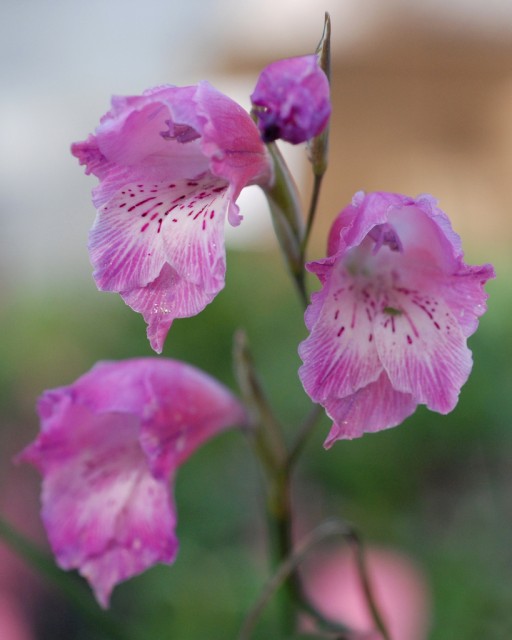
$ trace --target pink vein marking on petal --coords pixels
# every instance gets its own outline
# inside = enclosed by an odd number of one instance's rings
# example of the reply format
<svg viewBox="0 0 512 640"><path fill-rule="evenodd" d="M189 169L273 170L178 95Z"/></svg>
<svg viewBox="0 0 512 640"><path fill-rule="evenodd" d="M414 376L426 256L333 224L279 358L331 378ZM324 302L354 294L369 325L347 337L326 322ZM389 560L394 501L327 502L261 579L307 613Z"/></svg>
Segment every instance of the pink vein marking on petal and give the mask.
<svg viewBox="0 0 512 640"><path fill-rule="evenodd" d="M430 409L443 413L451 411L456 404L459 392L469 375L472 364L471 353L466 345L466 340L459 325L447 304L434 292L422 293L402 288L395 288L390 295L390 308L395 310L391 316L384 308L375 324L375 334L378 353L394 388L405 393L411 393L418 403L426 404Z"/></svg>
<svg viewBox="0 0 512 640"><path fill-rule="evenodd" d="M382 369L373 339L373 324L377 305L376 300L377 294L370 282L356 285L340 265L336 265L331 272L329 280L325 284L321 295L315 297L312 304L321 306L310 335L300 346L299 352L304 364L300 370L300 377L307 391L315 401L321 401L330 396L343 397L377 379Z"/></svg>
<svg viewBox="0 0 512 640"><path fill-rule="evenodd" d="M173 183L141 183L127 185L99 210L95 224L90 233L89 245L92 264L95 268L94 277L101 290L125 291L148 284L157 278L166 261L178 271L187 270L191 279L200 280L202 271L212 266L197 262L197 253L192 250L191 235L197 240L196 231L187 218L197 221L198 230L205 232L216 211L225 211L227 185L209 174L197 180L180 180ZM188 259L193 261L184 265Z"/></svg>

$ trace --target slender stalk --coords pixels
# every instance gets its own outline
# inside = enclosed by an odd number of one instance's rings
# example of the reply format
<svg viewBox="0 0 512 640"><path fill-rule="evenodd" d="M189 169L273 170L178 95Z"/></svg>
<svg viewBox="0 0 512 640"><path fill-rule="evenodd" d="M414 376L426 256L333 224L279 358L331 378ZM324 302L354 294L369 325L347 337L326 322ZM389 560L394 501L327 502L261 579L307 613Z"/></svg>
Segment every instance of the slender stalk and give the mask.
<svg viewBox="0 0 512 640"><path fill-rule="evenodd" d="M266 506L272 564L272 568L278 572L281 565L287 558L294 557L292 533L292 514L290 485L292 470L310 435L321 412L319 405L313 408L299 430L299 434L293 447L287 452L283 431L269 404L254 366L246 337L243 331L237 331L234 342L234 359L236 375L246 403L253 416L254 427L249 432L251 442L257 457L261 462L266 481ZM275 590L279 590L282 636L290 635L295 630L297 610L301 609L312 615L318 622L332 630L340 631L338 627L319 614L309 601L303 590L300 578L295 569L296 564L292 564L281 582L277 584ZM369 609L376 626L382 633L384 640L390 640L374 600L365 566L361 543L355 532L344 525L343 533L356 547L358 567L362 585ZM336 531L342 533L338 524Z"/></svg>
<svg viewBox="0 0 512 640"><path fill-rule="evenodd" d="M106 637L116 640L128 640L131 636L118 623L100 609L92 600L90 593L76 580L75 576L65 573L57 567L50 556L41 550L0 516L0 537L10 548L27 561L28 564L56 585L67 600L82 616L88 624Z"/></svg>
<svg viewBox="0 0 512 640"><path fill-rule="evenodd" d="M267 148L273 160L274 170L274 183L264 190L269 206L275 233L302 302L307 306L307 293L305 288L303 263L301 249L301 240L304 234L304 225L301 202L297 187L280 151L275 143L270 143Z"/></svg>
<svg viewBox="0 0 512 640"><path fill-rule="evenodd" d="M292 470L298 458L299 457L312 434L317 422L323 411L322 407L319 405L314 405L306 418L298 430L298 433L288 455L287 465L290 470Z"/></svg>
<svg viewBox="0 0 512 640"><path fill-rule="evenodd" d="M280 564L274 574L267 582L264 586L262 592L245 619L240 632L238 636L238 640L250 640L251 636L262 613L276 592L286 581L305 557L311 550L315 546L320 542L333 535L346 534L346 526L336 522L328 522L321 525L316 529L299 545L295 551L287 556ZM350 632L349 628L339 625L338 631L345 634ZM347 640L350 638L346 635Z"/></svg>
<svg viewBox="0 0 512 640"><path fill-rule="evenodd" d="M302 239L300 252L302 260L304 263L307 246L317 209L323 176L327 170L328 160L329 132L329 124L323 132L311 140L308 146L309 156L313 171L314 179L313 189L307 219L306 228ZM326 11L324 21L324 28L321 39L317 48L316 52L319 64L330 82L331 56L330 52L331 24L329 13Z"/></svg>
<svg viewBox="0 0 512 640"><path fill-rule="evenodd" d="M368 608L374 623L382 636L383 640L391 640L391 637L380 613L373 595L364 555L363 546L360 540L357 538L356 549L356 560L358 568L358 572Z"/></svg>
<svg viewBox="0 0 512 640"><path fill-rule="evenodd" d="M248 433L258 458L263 464L266 474L270 477L279 472L287 456L286 444L284 438L283 429L276 417L268 400L256 370L245 331L241 329L235 333L233 343L233 360L235 374L246 406L249 411L253 427Z"/></svg>
<svg viewBox="0 0 512 640"><path fill-rule="evenodd" d="M247 433L254 452L261 464L265 479L266 509L272 572L279 564L283 558L287 556L291 547L291 522L290 489L287 465L287 450L282 426L275 416L257 374L244 330L240 330L235 334L233 351L235 372L241 392L252 419L252 426ZM281 590L279 594L282 632L285 637L294 631L295 620L295 608L290 590Z"/></svg>
<svg viewBox="0 0 512 640"><path fill-rule="evenodd" d="M272 571L276 571L283 559L289 556L292 547L291 512L291 502L289 476L284 467L273 479L269 479L267 502L267 517L269 532L269 540L271 547ZM294 586L291 581L285 581L277 591L279 601L280 617L282 636L287 637L295 631L297 610Z"/></svg>
<svg viewBox="0 0 512 640"><path fill-rule="evenodd" d="M253 632L261 615L277 590L295 574L298 566L314 547L331 537L342 536L347 542L355 547L358 572L367 604L374 624L381 634L384 640L391 640L391 637L378 610L364 558L363 546L360 538L356 531L345 522L330 520L320 525L315 529L280 563L275 572L264 586L262 592L245 619L237 640L250 640ZM302 608L316 619L323 626L340 634L337 640L354 640L355 633L347 627L329 620L321 614L302 595L301 600Z"/></svg>
<svg viewBox="0 0 512 640"><path fill-rule="evenodd" d="M310 203L304 235L301 244L301 262L304 263L305 261L307 245L309 240L318 205L321 188L324 174L315 174L312 193Z"/></svg>

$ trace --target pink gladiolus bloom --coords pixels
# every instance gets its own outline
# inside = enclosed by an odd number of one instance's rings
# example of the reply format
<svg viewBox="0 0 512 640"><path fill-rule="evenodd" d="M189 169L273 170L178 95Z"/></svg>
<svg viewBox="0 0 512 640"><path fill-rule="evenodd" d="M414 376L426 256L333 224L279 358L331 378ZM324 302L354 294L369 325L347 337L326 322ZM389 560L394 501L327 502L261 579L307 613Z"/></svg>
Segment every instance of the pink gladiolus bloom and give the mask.
<svg viewBox="0 0 512 640"><path fill-rule="evenodd" d="M316 54L273 62L265 68L260 75L251 99L254 106L262 139L266 142L282 139L293 144L304 142L320 134L327 125L331 111L329 92L329 83L327 77L319 65Z"/></svg>
<svg viewBox="0 0 512 640"><path fill-rule="evenodd" d="M472 365L471 351L467 347L467 338L476 330L479 317L486 311L484 284L495 275L491 265L469 266L464 263L460 237L452 230L449 220L431 196L421 196L415 199L401 195L379 192L367 194L360 192L355 195L352 203L339 214L331 229L328 245L328 257L308 264L307 268L318 276L322 284L321 290L313 294L305 319L310 335L300 346L299 351L303 364L299 373L306 391L314 401L323 405L334 423L324 446L329 447L338 439L349 439L397 425L414 412L417 404L426 404L429 409L445 414L455 407L461 387L468 378Z"/></svg>
<svg viewBox="0 0 512 640"><path fill-rule="evenodd" d="M39 400L38 409L41 420L41 434L18 457L37 466L43 475L42 516L53 551L60 566L65 569L77 568L90 583L100 604L107 608L113 586L157 563L172 563L177 553L176 512L169 484L179 466L204 442L226 428L246 421L243 407L225 387L201 371L178 361L146 358L115 362L102 362L69 386L45 392Z"/></svg>
<svg viewBox="0 0 512 640"><path fill-rule="evenodd" d="M204 81L195 86L154 88L137 97L114 97L111 110L102 118L96 133L84 141L72 145L72 152L101 182L93 191L93 200L98 212L89 240L89 250L97 286L101 290L118 292L129 306L142 314L148 326L148 337L154 350L160 353L173 319L197 315L224 287L225 257L223 228L226 215L232 225L238 225L241 219L236 201L242 189L249 184L268 185L272 174L270 160L251 117L240 106Z"/></svg>

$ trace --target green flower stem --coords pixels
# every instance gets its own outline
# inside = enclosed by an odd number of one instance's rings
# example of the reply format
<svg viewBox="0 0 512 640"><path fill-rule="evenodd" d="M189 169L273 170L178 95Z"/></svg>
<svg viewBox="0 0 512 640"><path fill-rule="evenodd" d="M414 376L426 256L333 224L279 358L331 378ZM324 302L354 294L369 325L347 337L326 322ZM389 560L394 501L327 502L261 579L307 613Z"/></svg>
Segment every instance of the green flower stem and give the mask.
<svg viewBox="0 0 512 640"><path fill-rule="evenodd" d="M266 498L266 509L269 537L269 543L272 571L287 554L291 543L291 515L289 495L289 481L286 474L287 451L282 427L272 411L256 371L245 332L239 329L234 338L233 356L235 372L240 390L249 413L251 425L247 432L251 445L264 473ZM294 631L295 621L295 606L288 590L283 589L278 593L282 631L285 636Z"/></svg>
<svg viewBox="0 0 512 640"><path fill-rule="evenodd" d="M291 523L292 517L289 470L283 470L274 480L274 484L270 493L267 513L272 540L272 564L274 571L278 572L284 560L294 555ZM297 630L297 613L302 611L315 619L318 626L325 630L344 634L348 631L347 627L331 620L316 609L305 593L297 569L297 564L291 567L288 573L280 584L276 586L276 595L279 600L279 607L281 615L281 625L283 637L287 637ZM349 639L349 636L341 635L338 640Z"/></svg>
<svg viewBox="0 0 512 640"><path fill-rule="evenodd" d="M297 188L292 176L276 144L271 142L267 147L272 158L274 169L274 181L271 187L264 188L264 192L268 202L276 235L290 272L296 285L303 304L307 306L307 293L305 287L305 275L302 257L301 244L304 233L304 223L301 203Z"/></svg>
<svg viewBox="0 0 512 640"><path fill-rule="evenodd" d="M299 428L295 441L288 455L287 466L291 471L295 465L307 442L311 436L319 418L322 415L323 409L320 405L314 405L303 423Z"/></svg>
<svg viewBox="0 0 512 640"><path fill-rule="evenodd" d="M301 244L301 254L302 264L305 260L306 251L318 204L322 181L328 165L329 129L329 123L322 133L311 140L308 146L309 154L309 159L312 166L314 178L313 188L306 225L306 229ZM324 27L322 36L316 52L320 66L330 82L331 60L330 48L331 30L331 23L329 14L325 12Z"/></svg>
<svg viewBox="0 0 512 640"><path fill-rule="evenodd" d="M369 576L366 565L364 551L362 543L358 536L354 534L354 539L356 558L359 576L368 608L374 623L379 632L381 633L383 640L391 640L391 637L388 631L375 600L372 589Z"/></svg>
<svg viewBox="0 0 512 640"><path fill-rule="evenodd" d="M235 370L241 391L252 419L252 427L248 431L255 453L262 465L266 481L266 506L272 564L275 573L265 588L262 595L245 620L239 640L249 639L260 615L271 597L275 594L279 601L282 637L289 637L296 631L297 613L301 610L313 617L319 626L339 634L339 640L350 640L352 636L348 628L331 621L316 610L303 590L301 581L296 569L298 564L311 548L324 539L335 534L341 535L355 547L358 571L364 595L375 626L381 633L383 640L391 640L374 598L365 562L361 540L355 530L344 523L327 523L316 529L306 541L294 550L292 535L292 513L290 491L291 476L294 466L308 439L321 412L320 406L314 407L300 428L295 443L288 453L282 427L273 412L257 375L244 331L238 331L234 341L234 358Z"/></svg>
<svg viewBox="0 0 512 640"><path fill-rule="evenodd" d="M129 640L133 637L116 621L109 615L99 609L98 605L93 600L89 591L77 580L75 576L64 572L55 565L53 559L15 529L4 518L0 517L0 538L14 551L24 559L27 563L55 585L72 606L79 612L90 627L101 633L104 637L116 640Z"/></svg>
<svg viewBox="0 0 512 640"><path fill-rule="evenodd" d="M272 571L276 571L284 558L288 556L292 547L290 483L287 471L283 469L272 478L268 478L267 516L272 566ZM296 595L293 582L288 579L276 589L279 607L282 637L288 637L295 631L297 620L297 612Z"/></svg>
<svg viewBox="0 0 512 640"><path fill-rule="evenodd" d="M347 536L349 531L344 523L334 522L326 522L318 527L298 546L294 552L287 555L282 561L275 572L264 586L262 592L245 619L237 640L249 640L264 610L276 592L293 574L300 563L317 544L330 537L337 535ZM340 640L349 640L353 637L350 629L342 625L329 622L310 605L306 607L308 613L329 626L331 630L338 632Z"/></svg>
<svg viewBox="0 0 512 640"><path fill-rule="evenodd" d="M295 574L298 566L314 547L326 540L333 537L341 536L355 548L358 571L365 597L373 622L384 640L392 640L383 621L376 604L364 559L363 545L358 534L351 526L344 522L332 520L323 523L315 529L298 545L294 551L284 558L273 575L264 586L262 592L245 619L237 640L249 640L265 608L280 587ZM354 631L344 625L331 621L320 613L304 597L301 601L302 609L314 618L321 627L328 629L337 633L337 640L354 640L357 635Z"/></svg>
<svg viewBox="0 0 512 640"><path fill-rule="evenodd" d="M318 205L319 198L324 174L315 174L314 177L313 189L311 197L307 220L305 232L301 244L301 263L304 264L306 257L306 251Z"/></svg>
<svg viewBox="0 0 512 640"><path fill-rule="evenodd" d="M249 413L251 424L248 434L258 458L262 463L266 473L270 477L278 474L286 459L287 453L282 426L275 416L257 374L249 347L246 334L243 330L238 330L235 334L233 344L233 359L236 378L246 407Z"/></svg>

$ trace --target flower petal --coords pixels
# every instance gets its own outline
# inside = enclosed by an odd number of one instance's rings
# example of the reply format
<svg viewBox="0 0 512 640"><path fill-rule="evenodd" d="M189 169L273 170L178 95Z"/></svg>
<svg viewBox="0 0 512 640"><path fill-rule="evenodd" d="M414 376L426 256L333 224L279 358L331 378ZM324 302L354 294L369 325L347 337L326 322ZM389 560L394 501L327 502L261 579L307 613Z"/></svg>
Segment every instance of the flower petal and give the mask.
<svg viewBox="0 0 512 640"><path fill-rule="evenodd" d="M230 427L247 425L247 414L239 401L226 387L210 376L193 367L174 361L174 366L154 366L147 372L146 383L152 397L150 403L157 408L151 418L144 421L141 428L140 441L149 461L153 475L158 478L166 479L173 469L181 465L192 453L213 436ZM172 415L172 422L168 419Z"/></svg>
<svg viewBox="0 0 512 640"><path fill-rule="evenodd" d="M166 134L175 122L188 129L202 126L196 114L193 100L196 87L176 87L166 86L147 91L141 96L113 97L111 110L103 117L94 135L90 135L86 141L74 143L71 148L72 153L86 168L86 173L92 173L100 179L100 183L93 191L93 202L98 209L111 199L115 193L131 182L165 182L170 176L175 180L194 177L208 170L209 160L203 153L199 141L193 138L185 143Z"/></svg>
<svg viewBox="0 0 512 640"><path fill-rule="evenodd" d="M178 545L175 533L176 516L166 483L156 480L149 470L146 458L138 443L139 420L136 416L117 413L94 414L84 406L74 404L70 392L62 391L53 393L52 403L56 404L60 420L54 422L37 441L22 453L21 458L38 466L44 475L43 486L43 518L51 545L60 566L65 569L76 568L89 580L100 603L107 608L112 588L118 583L143 571L157 562L173 562Z"/></svg>
<svg viewBox="0 0 512 640"><path fill-rule="evenodd" d="M348 396L377 379L382 371L373 335L373 320L377 306L375 291L371 283L359 288L341 264L335 263L321 290L313 295L311 308L306 315L306 321L311 332L309 337L299 345L299 354L304 363L298 372L306 391L314 401L323 402L330 397L342 398Z"/></svg>
<svg viewBox="0 0 512 640"><path fill-rule="evenodd" d="M313 400L321 402L336 422L326 445L339 438L352 437L391 426L411 413L415 405L421 403L440 413L447 413L455 407L462 386L468 378L472 365L472 357L465 340L476 330L478 319L485 311L486 292L482 289L488 279L495 276L491 265L473 267L465 264L460 238L453 230L448 218L431 196L423 195L414 199L398 194L378 192L368 194L357 192L350 205L340 213L329 231L328 257L308 264L307 269L317 275L322 285L321 291L313 295L304 320L311 334L300 349L304 362L301 375L305 388ZM375 304L363 300L379 365L375 365L374 354L368 355L362 348L359 358L346 358L347 368L333 367L333 380L323 383L332 373L327 367L344 353L336 353L336 339L333 330L326 331L325 313L333 271L344 268L348 287L353 286L355 299L361 301L363 293ZM364 382L347 394L347 382L372 370L379 372L384 368L388 389L380 388L376 393L377 405L371 398L377 376ZM363 334L354 337L362 345L365 339ZM344 300L348 311L352 302Z"/></svg>
<svg viewBox="0 0 512 640"><path fill-rule="evenodd" d="M440 284L445 299L461 328L466 338L471 335L477 330L479 317L487 310L486 301L488 296L483 287L488 280L495 277L494 269L489 263L481 266L471 266L463 265L460 271L449 278L445 278Z"/></svg>
<svg viewBox="0 0 512 640"><path fill-rule="evenodd" d="M202 286L208 291L219 289L219 279L223 284L224 272L223 227L226 204L226 185L208 175L196 180L183 180L172 182L147 184L142 182L127 185L100 209L95 224L90 233L89 247L96 283L101 290L124 291L143 286L155 280L166 262L183 277L189 281Z"/></svg>
<svg viewBox="0 0 512 640"><path fill-rule="evenodd" d="M133 310L142 314L147 325L147 336L152 348L157 353L161 353L168 332L173 322L177 318L191 317L202 311L215 297L217 291L206 292L203 288L188 282L177 274L169 265L165 264L156 280L144 287L135 288L126 292L121 292L122 298ZM219 290L223 287L223 281L219 288Z"/></svg>
<svg viewBox="0 0 512 640"><path fill-rule="evenodd" d="M207 82L199 82L195 98L197 112L204 120L201 143L204 153L210 160L210 171L229 182L229 200L228 221L235 227L242 220L235 202L243 188L250 184L266 185L273 180L272 164L268 153L260 138L256 126L247 112L238 104L217 90Z"/></svg>
<svg viewBox="0 0 512 640"><path fill-rule="evenodd" d="M395 426L399 424L415 411L417 403L411 394L401 393L393 388L386 373L382 372L377 380L360 389L350 396L343 398L332 397L326 400L325 407L327 413L334 423L324 444L324 448L330 448L336 440L357 438L366 433L375 432Z"/></svg>
<svg viewBox="0 0 512 640"><path fill-rule="evenodd" d="M127 186L101 209L90 235L90 256L95 269L94 275L99 289L120 292L124 300L135 310L142 313L148 325L148 335L155 351L161 352L166 335L174 319L195 315L211 302L224 285L225 266L224 229L225 210L227 205L226 185L210 176L195 180L177 181L173 183L145 185L141 183Z"/></svg>
<svg viewBox="0 0 512 640"><path fill-rule="evenodd" d="M328 256L336 254L343 255L349 250L360 245L374 226L389 222L389 212L395 209L400 209L415 203L413 199L399 194L380 192L366 193L360 190L354 196L350 205L344 208L336 218L330 230L328 238Z"/></svg>
<svg viewBox="0 0 512 640"><path fill-rule="evenodd" d="M379 356L394 388L399 391L412 394L417 403L425 404L432 410L442 413L447 413L455 407L462 386L466 381L472 368L472 359L471 352L466 345L466 339L457 321L446 302L434 291L427 294L414 289L395 287L389 301L389 306L378 314L375 324L375 339Z"/></svg>

